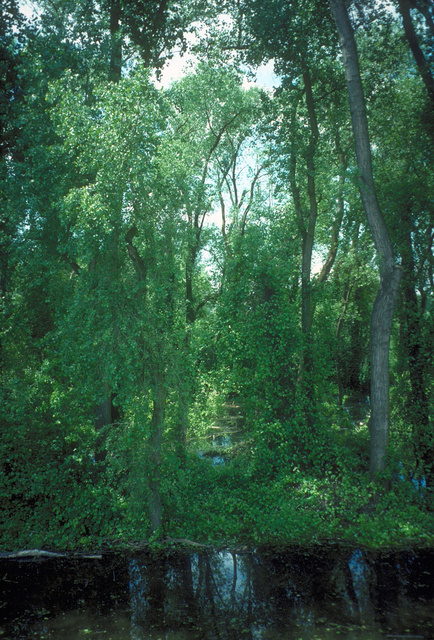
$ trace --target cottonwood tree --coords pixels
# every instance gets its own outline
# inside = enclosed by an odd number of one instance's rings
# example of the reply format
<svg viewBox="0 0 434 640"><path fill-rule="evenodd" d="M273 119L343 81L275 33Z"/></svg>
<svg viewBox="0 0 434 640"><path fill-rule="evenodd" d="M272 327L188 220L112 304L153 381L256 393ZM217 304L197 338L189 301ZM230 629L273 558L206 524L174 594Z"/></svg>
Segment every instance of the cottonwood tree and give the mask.
<svg viewBox="0 0 434 640"><path fill-rule="evenodd" d="M342 98L343 78L333 59L337 44L329 14L323 4L306 2L299 4L272 2L260 3L252 1L243 3L241 11L247 50L247 59L256 63L268 58L274 58L276 70L282 75L282 87L273 101L275 112L274 131L269 135L275 142L276 154L274 160L280 174L279 185L291 195L292 206L288 208L288 215L294 215L298 223L301 247L301 325L304 343L301 358L299 383L305 400L306 425L312 430L316 422L313 348L312 343L312 331L315 309L315 298L331 271L338 251L339 232L344 213L343 186L345 182L350 148L348 133L348 120ZM312 267L318 223L324 226L323 217L328 218L330 238L326 259L315 278ZM330 192L329 183L337 186L334 196ZM330 165L330 152L332 148L332 168Z"/></svg>
<svg viewBox="0 0 434 640"><path fill-rule="evenodd" d="M397 264L386 224L378 202L373 176L369 135L365 104L354 32L343 0L331 0L331 8L340 38L347 84L359 176L359 189L366 216L378 253L380 273L380 285L371 315L371 369L370 470L372 478L385 469L385 459L387 450L389 429L389 349L392 320L398 296L400 270Z"/></svg>
<svg viewBox="0 0 434 640"><path fill-rule="evenodd" d="M116 393L127 423L144 435L142 449L145 462L151 529L156 532L162 524L162 506L159 480L167 427L166 415L169 410L179 458L185 457L189 407L195 377L190 344L195 323L205 305L217 294L210 288L203 292L200 253L206 245L207 236L205 223L219 197L218 173L224 153L233 151L235 140L246 138L258 104L256 91L245 92L241 87L239 78L231 72L210 67L186 77L164 95L152 87L146 75L139 71L115 84L102 85L94 91L95 101L90 105L83 104L78 94L74 96L74 78L59 86L58 129L64 138L65 147L79 170L83 184L70 190L64 201L64 223L67 234L66 252L71 263L75 263L76 297L67 326L71 329L78 312L86 319L89 336L78 340L83 377L88 376L95 394L99 380L104 388Z"/></svg>
<svg viewBox="0 0 434 640"><path fill-rule="evenodd" d="M309 63L309 68L314 69L319 66L318 54L336 56L336 40L330 20L332 16L337 27L343 54L360 183L360 194L379 257L380 285L371 320L371 373L372 377L371 396L371 473L374 477L384 467L388 436L389 341L393 314L397 298L400 272L396 262L386 225L376 196L373 178L367 119L354 35L345 3L340 1L331 2L331 12L328 16L325 3L307 2L297 8L297 12L292 4L287 5L277 2L271 2L273 11L268 3L260 5L252 0L245 4L250 13L250 23L255 34L260 35L262 50L270 57L270 42L273 53L281 60L289 60L292 65ZM287 15L292 15L291 31L294 35L289 38ZM277 29L270 38L270 23L277 24ZM280 18L275 21L276 13ZM259 46L255 51L262 51Z"/></svg>
<svg viewBox="0 0 434 640"><path fill-rule="evenodd" d="M305 340L300 371L300 383L307 400L306 418L310 429L314 426L315 418L314 368L312 334L317 298L333 267L338 251L340 231L344 215L344 189L350 150L347 119L341 95L339 74L331 67L314 70L315 86L311 82L311 75L308 71L304 72L297 87L292 87L288 81L278 98L274 98L276 114L275 139L276 163L280 188L290 194L291 202L288 206L288 215L294 215L297 222L301 243L301 328ZM318 236L319 226L322 232L321 246L326 249L326 257L317 274L313 274L314 249L319 247ZM325 239L328 231L329 238Z"/></svg>
<svg viewBox="0 0 434 640"><path fill-rule="evenodd" d="M387 80L387 90L371 94L377 108L371 118L371 127L379 197L392 237L401 257L402 280L397 310L399 335L395 337L397 361L395 372L396 381L393 393L393 422L406 426L413 444L418 474L424 474L428 484L432 484L431 472L433 460L433 437L430 416L430 377L431 365L429 353L432 349L429 327L430 290L432 286L432 274L433 212L429 200L433 176L431 165L425 161L432 153L432 140L426 117L426 91L420 77L409 71L414 70L414 62L398 30L389 43L390 53L400 63L396 66L393 81ZM395 125L392 130L384 125L384 115L394 109ZM388 70L377 64L378 81Z"/></svg>
<svg viewBox="0 0 434 640"><path fill-rule="evenodd" d="M185 218L187 237L187 252L185 256L185 274L186 326L185 341L186 353L189 353L191 336L196 322L209 304L214 302L220 294L224 273L220 277L220 284L204 292L200 285L201 263L201 251L206 248L212 233L209 227L211 218L215 216L217 206L225 217L224 193L230 184L236 189L239 183L235 178L243 152L243 146L254 137L254 127L260 118L261 108L259 92L255 89L245 90L241 87L242 77L231 65L220 64L216 59L198 65L194 73L189 74L170 88L169 95L174 108L174 116L171 122L174 134L172 143L166 147L162 159L167 165L172 187L178 194L178 205ZM180 442L185 446L188 423L188 412L191 399L192 381L183 377L180 392ZM240 215L240 225L244 228L256 181L254 177L248 196L229 189L233 207L238 211L231 211L231 218ZM222 236L227 240L226 219L222 223ZM241 199L245 208L240 210ZM191 370L192 364L186 368Z"/></svg>
<svg viewBox="0 0 434 640"><path fill-rule="evenodd" d="M421 46L411 14L411 8L417 9L424 16L430 35L431 47L434 41L434 14L432 4L424 0L398 0L398 6L402 17L404 32L418 69L425 86L429 99L431 111L434 112L434 79L430 67L430 63Z"/></svg>
<svg viewBox="0 0 434 640"><path fill-rule="evenodd" d="M73 298L59 332L60 349L65 349L65 364L74 357L81 379L87 380L88 403L106 389L119 394L126 420L130 420L146 445L143 450L148 486L149 514L152 529L157 530L161 524L159 474L166 404L172 368L169 363L176 360L177 329L176 316L179 276L175 260L176 244L183 241L178 232L179 218L172 201L162 189L165 180L160 176L156 156L166 130L164 102L145 74L138 73L134 77L99 88L98 99L92 107L83 105L72 78L70 86L62 84L62 97L57 108L58 129L64 138L65 147L74 159L83 183L71 189L63 201L63 224L67 232L65 250L70 261L77 265L73 273L76 284ZM76 333L77 315L89 331L78 335L74 356L68 345L70 332Z"/></svg>

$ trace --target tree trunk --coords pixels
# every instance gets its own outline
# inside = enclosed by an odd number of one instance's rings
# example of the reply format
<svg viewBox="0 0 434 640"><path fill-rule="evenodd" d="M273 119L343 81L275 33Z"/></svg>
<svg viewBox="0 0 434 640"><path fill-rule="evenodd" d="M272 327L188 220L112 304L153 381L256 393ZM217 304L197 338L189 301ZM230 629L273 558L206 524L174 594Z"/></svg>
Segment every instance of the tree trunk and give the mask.
<svg viewBox="0 0 434 640"><path fill-rule="evenodd" d="M331 8L338 32L343 56L359 175L359 188L365 213L374 241L379 259L380 273L380 283L371 316L370 334L371 338L371 411L370 434L370 472L372 479L384 469L389 430L388 409L389 383L389 346L393 315L398 296L400 269L395 263L394 255L387 228L377 199L373 176L367 117L354 35L344 0L331 0Z"/></svg>
<svg viewBox="0 0 434 640"><path fill-rule="evenodd" d="M430 10L430 4L432 10L432 0L410 0L411 8L417 9L425 18L426 24L431 33L431 37L434 37L434 16Z"/></svg>
<svg viewBox="0 0 434 640"><path fill-rule="evenodd" d="M305 336L309 336L311 332L313 319L312 306L312 294L311 271L313 249L316 224L318 216L318 207L315 184L315 167L314 158L319 134L317 121L314 104L310 74L307 69L303 74L306 97L306 105L308 110L310 127L310 138L306 160L307 170L307 178L308 182L307 186L309 201L309 219L307 228L302 229L303 242L302 263L302 331Z"/></svg>
<svg viewBox="0 0 434 640"><path fill-rule="evenodd" d="M302 208L299 188L296 183L296 175L295 171L296 161L295 153L292 155L290 180L292 193L302 239L301 308L301 325L303 337L303 342L299 372L298 385L301 389L307 426L309 430L313 430L316 417L315 413L316 403L313 375L314 360L313 359L312 331L313 312L311 270L315 231L318 214L318 207L315 183L315 153L319 134L312 89L312 84L309 69L305 68L303 75L306 105L308 111L310 131L309 143L305 158L307 171L307 190L309 201L309 210L308 219Z"/></svg>
<svg viewBox="0 0 434 640"><path fill-rule="evenodd" d="M432 110L434 110L434 79L430 69L430 67L418 42L417 36L412 21L410 11L410 4L409 0L398 0L399 9L403 20L403 25L405 34L417 66L427 91L430 101Z"/></svg>

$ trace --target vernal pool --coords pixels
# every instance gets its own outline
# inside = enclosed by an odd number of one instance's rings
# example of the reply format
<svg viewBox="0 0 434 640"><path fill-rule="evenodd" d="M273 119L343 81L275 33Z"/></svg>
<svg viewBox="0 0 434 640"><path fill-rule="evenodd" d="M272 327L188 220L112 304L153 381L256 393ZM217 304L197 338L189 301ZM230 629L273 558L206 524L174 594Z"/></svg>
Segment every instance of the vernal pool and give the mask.
<svg viewBox="0 0 434 640"><path fill-rule="evenodd" d="M434 550L377 553L331 545L312 549L295 548L277 552L202 551L198 553L173 552L169 553L125 555L107 554L89 558L47 557L0 558L0 638L21 639L164 640L239 640L356 639L375 640L380 638L399 639L434 638Z"/></svg>

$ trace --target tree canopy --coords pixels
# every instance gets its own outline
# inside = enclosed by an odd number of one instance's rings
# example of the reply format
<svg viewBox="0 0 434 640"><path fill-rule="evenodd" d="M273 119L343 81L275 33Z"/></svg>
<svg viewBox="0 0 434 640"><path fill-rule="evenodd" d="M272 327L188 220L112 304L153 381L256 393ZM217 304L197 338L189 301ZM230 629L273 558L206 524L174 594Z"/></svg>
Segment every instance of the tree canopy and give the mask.
<svg viewBox="0 0 434 640"><path fill-rule="evenodd" d="M34 15L26 19L15 0L7 0L0 16L0 373L2 545L6 550L20 545L80 548L179 538L200 541L286 544L332 539L375 545L432 544L434 464L433 395L433 92L431 64L434 15L430 2L399 0L391 7L383 2L250 0L216 2L51 0L33 1ZM180 53L189 55L189 67L167 87L158 82L168 60ZM272 61L279 80L273 91L253 82L259 66Z"/></svg>

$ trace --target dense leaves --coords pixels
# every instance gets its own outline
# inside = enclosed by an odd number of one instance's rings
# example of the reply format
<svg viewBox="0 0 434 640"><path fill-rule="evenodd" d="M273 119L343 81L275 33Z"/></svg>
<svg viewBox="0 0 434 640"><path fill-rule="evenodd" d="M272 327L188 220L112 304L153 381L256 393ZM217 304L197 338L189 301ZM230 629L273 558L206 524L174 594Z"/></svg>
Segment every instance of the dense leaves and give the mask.
<svg viewBox="0 0 434 640"><path fill-rule="evenodd" d="M327 2L228 2L218 8L211 2L38 2L39 15L27 23L12 0L1 10L1 100L0 325L1 514L2 546L96 547L172 537L214 542L285 543L336 539L380 546L433 542L432 497L434 461L433 404L433 263L432 142L426 88L407 42L399 15L379 5L354 3L349 11L356 34L371 140L373 172L379 201L402 272L400 295L394 319L390 352L390 440L383 473L372 482L369 478L370 356L370 317L382 267L363 212L344 73L336 28ZM186 74L167 88L159 88L154 76L178 45L186 52L189 41L197 56ZM281 77L275 92L248 85L256 65L272 58ZM417 2L419 43L427 60L431 13Z"/></svg>

